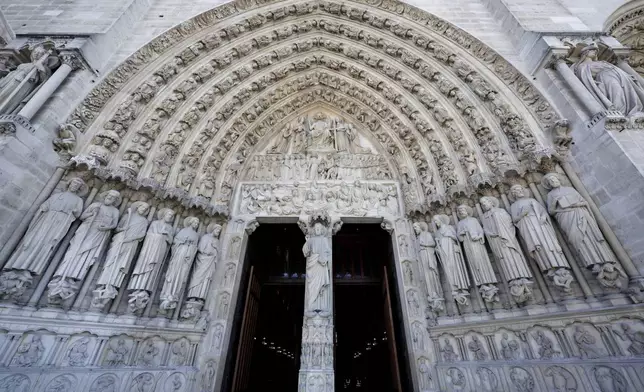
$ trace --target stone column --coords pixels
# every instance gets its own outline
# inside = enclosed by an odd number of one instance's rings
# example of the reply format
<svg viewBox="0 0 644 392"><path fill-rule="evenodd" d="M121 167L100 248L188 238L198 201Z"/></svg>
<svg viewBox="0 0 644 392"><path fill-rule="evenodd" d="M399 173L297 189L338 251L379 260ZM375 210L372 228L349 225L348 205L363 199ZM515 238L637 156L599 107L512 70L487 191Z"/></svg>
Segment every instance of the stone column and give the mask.
<svg viewBox="0 0 644 392"><path fill-rule="evenodd" d="M565 61L564 56L560 55L554 55L556 56L552 65L563 79L574 94L580 101L584 109L586 110L590 118L597 114L606 110L592 95L581 82L570 68Z"/></svg>
<svg viewBox="0 0 644 392"><path fill-rule="evenodd" d="M66 79L72 71L81 67L81 63L77 55L70 53L65 53L60 56L62 63L49 79L45 82L19 112L18 115L30 120Z"/></svg>
<svg viewBox="0 0 644 392"><path fill-rule="evenodd" d="M343 221L337 220L333 223L330 217L326 211L317 211L305 220L300 220L298 224L306 236L306 242L303 248L306 264L305 299L302 338L301 363L298 392L334 392L334 359L333 355L334 333L333 310L332 263L332 237L341 227Z"/></svg>
<svg viewBox="0 0 644 392"><path fill-rule="evenodd" d="M623 70L633 77L643 88L644 86L644 78L636 71L632 68L628 62L628 55L616 54L617 59L616 64L619 68Z"/></svg>

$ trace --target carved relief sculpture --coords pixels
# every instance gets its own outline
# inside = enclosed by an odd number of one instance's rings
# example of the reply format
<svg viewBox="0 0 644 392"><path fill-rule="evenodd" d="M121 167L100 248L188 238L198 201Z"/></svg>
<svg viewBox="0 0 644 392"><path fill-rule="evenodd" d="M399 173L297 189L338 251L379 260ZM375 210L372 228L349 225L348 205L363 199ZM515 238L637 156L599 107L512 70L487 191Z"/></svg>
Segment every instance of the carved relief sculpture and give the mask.
<svg viewBox="0 0 644 392"><path fill-rule="evenodd" d="M197 231L199 227L199 219L195 217L188 217L184 219L184 228L179 231L174 237L169 264L165 277L164 284L160 294L161 303L160 308L165 311L175 309L180 298L182 288L186 285L189 272L197 252L199 239Z"/></svg>
<svg viewBox="0 0 644 392"><path fill-rule="evenodd" d="M629 117L640 114L644 111L644 88L637 83L629 74L616 66L605 61L599 61L597 57L599 48L593 43L582 49L579 60L572 66L572 70L590 92L606 109L615 110Z"/></svg>
<svg viewBox="0 0 644 392"><path fill-rule="evenodd" d="M550 173L543 177L543 185L549 192L547 198L548 212L555 217L561 229L585 267L597 275L599 283L608 288L623 287L623 281L626 276L619 265L615 256L606 241L589 209L587 201L573 188L568 186L562 186L559 176L555 173Z"/></svg>
<svg viewBox="0 0 644 392"><path fill-rule="evenodd" d="M173 210L169 209L161 209L157 214L158 220L153 221L148 229L144 242L128 286L129 293L129 308L132 313L143 309L146 307L163 263L167 255L167 252L173 239L174 231L172 224L175 214Z"/></svg>
<svg viewBox="0 0 644 392"><path fill-rule="evenodd" d="M516 360L520 358L519 345L518 341L514 339L510 340L508 333L503 332L502 336L501 345L501 355L503 359L508 360Z"/></svg>
<svg viewBox="0 0 644 392"><path fill-rule="evenodd" d="M108 244L112 230L118 225L119 212L117 208L121 201L120 192L111 190L104 194L104 201L92 203L83 213L80 218L83 222L76 231L68 249L52 280L48 285L49 290L48 299L50 303L57 303L68 299L76 295L80 284L84 279L90 268L99 258L103 250Z"/></svg>
<svg viewBox="0 0 644 392"><path fill-rule="evenodd" d="M591 358L589 359L599 358L605 355L602 349L597 346L597 341L596 337L592 335L589 331L580 325L577 325L573 334L574 341L576 344L580 352L582 358Z"/></svg>
<svg viewBox="0 0 644 392"><path fill-rule="evenodd" d="M25 338L18 348L11 363L12 366L29 367L36 365L40 360L45 350L45 348L42 342L41 335L35 334Z"/></svg>
<svg viewBox="0 0 644 392"><path fill-rule="evenodd" d="M433 217L433 221L436 225L437 229L436 236L436 249L438 257L442 265L449 282L454 300L461 305L468 305L469 301L469 293L470 283L461 249L459 245L458 239L455 228L449 224L449 217L445 215L437 215Z"/></svg>
<svg viewBox="0 0 644 392"><path fill-rule="evenodd" d="M533 335L535 341L539 347L538 349L539 359L551 359L559 355L560 353L559 351L555 350L553 341L541 330L537 330Z"/></svg>
<svg viewBox="0 0 644 392"><path fill-rule="evenodd" d="M20 244L4 267L0 279L0 296L10 296L17 299L31 286L34 277L43 273L54 251L69 229L72 223L81 215L83 208L83 201L78 195L86 192L87 187L81 178L73 178L69 182L67 191L53 194L39 208Z"/></svg>
<svg viewBox="0 0 644 392"><path fill-rule="evenodd" d="M331 310L331 295L330 291L331 277L330 267L332 251L331 246L330 234L325 224L326 220L313 220L314 216L312 219L312 227L307 234L306 242L303 248L303 252L306 259L305 314L315 315L317 313L324 315L328 315Z"/></svg>
<svg viewBox="0 0 644 392"><path fill-rule="evenodd" d="M644 356L644 332L638 331L634 331L632 327L626 322L620 323L621 331L618 329L614 329L614 332L619 336L621 340L625 341L630 342L628 349L629 353L634 356Z"/></svg>
<svg viewBox="0 0 644 392"><path fill-rule="evenodd" d="M14 114L32 97L36 89L46 81L52 74L52 68L55 68L60 62L57 57L51 56L53 47L53 42L48 42L34 47L30 55L30 62L21 64L14 70L0 80L0 114Z"/></svg>
<svg viewBox="0 0 644 392"><path fill-rule="evenodd" d="M222 228L219 224L211 223L207 228L206 233L199 239L198 249L192 276L189 283L186 296L187 300L182 313L182 317L188 319L192 319L198 316L205 302L216 265L220 249L219 238Z"/></svg>
<svg viewBox="0 0 644 392"><path fill-rule="evenodd" d="M485 245L485 238L483 229L477 219L472 216L473 212L472 208L466 205L459 205L457 208L457 213L459 220L457 227L457 234L459 239L463 244L464 249L468 264L474 280L474 284L478 287L482 297L487 302L498 302L499 299L498 294L497 279L493 270Z"/></svg>
<svg viewBox="0 0 644 392"><path fill-rule="evenodd" d="M479 200L483 211L481 219L486 236L491 249L497 260L505 278L508 282L510 289L510 293L519 304L525 303L532 298L532 274L526 261L516 236L515 228L510 215L507 211L499 207L499 201L496 197L486 196Z"/></svg>
<svg viewBox="0 0 644 392"><path fill-rule="evenodd" d="M511 196L515 199L511 207L512 220L518 228L521 235L524 240L530 256L536 262L540 269L553 279L554 284L567 293L571 290L570 285L573 280L568 263L561 248L546 210L537 200L528 197L523 186L516 184L510 188Z"/></svg>
<svg viewBox="0 0 644 392"><path fill-rule="evenodd" d="M426 222L417 222L413 224L413 228L418 240L419 252L419 259L428 292L428 301L433 311L437 312L443 310L444 306L444 299L442 294L442 290L435 252L436 243L432 235L429 231L428 226Z"/></svg>
<svg viewBox="0 0 644 392"><path fill-rule="evenodd" d="M103 308L110 301L116 298L119 289L126 275L129 271L130 265L136 253L138 246L145 236L148 225L147 214L149 210L149 205L144 202L134 202L128 209L115 230L116 234L113 236L111 244L108 250L102 272L97 281L97 287L93 293L92 307Z"/></svg>
<svg viewBox="0 0 644 392"><path fill-rule="evenodd" d="M473 353L475 361L483 361L487 360L488 356L487 352L486 352L484 344L480 341L479 336L473 335L471 340L468 344L468 349Z"/></svg>
<svg viewBox="0 0 644 392"><path fill-rule="evenodd" d="M449 339L447 337L444 341L444 345L443 346L440 350L442 352L443 356L443 360L446 362L453 362L457 361L459 357Z"/></svg>

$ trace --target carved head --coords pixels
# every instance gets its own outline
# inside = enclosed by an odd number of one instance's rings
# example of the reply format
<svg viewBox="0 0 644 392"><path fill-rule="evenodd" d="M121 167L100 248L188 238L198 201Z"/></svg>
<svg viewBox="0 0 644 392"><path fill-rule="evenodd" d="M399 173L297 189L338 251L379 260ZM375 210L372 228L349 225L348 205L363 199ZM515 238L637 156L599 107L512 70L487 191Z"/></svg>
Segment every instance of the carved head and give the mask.
<svg viewBox="0 0 644 392"><path fill-rule="evenodd" d="M132 209L136 211L139 215L144 216L149 212L149 204L144 202L136 202L132 204Z"/></svg>
<svg viewBox="0 0 644 392"><path fill-rule="evenodd" d="M31 55L31 59L32 61L36 61L40 59L44 56L48 54L48 50L43 46L42 45L38 45L32 50Z"/></svg>
<svg viewBox="0 0 644 392"><path fill-rule="evenodd" d="M464 219L468 217L473 215L473 211L471 207L467 205L462 204L462 205L457 206L456 212L459 219Z"/></svg>
<svg viewBox="0 0 644 392"><path fill-rule="evenodd" d="M526 196L525 189L522 185L518 184L514 184L510 189L510 194L513 198L518 199L525 198Z"/></svg>
<svg viewBox="0 0 644 392"><path fill-rule="evenodd" d="M73 193L77 193L81 191L81 190L85 184L85 182L81 179L76 177L71 179L68 186L68 191Z"/></svg>
<svg viewBox="0 0 644 392"><path fill-rule="evenodd" d="M174 219L175 213L172 209L166 208L159 211L159 218L161 219L165 222L170 224L173 223Z"/></svg>
<svg viewBox="0 0 644 392"><path fill-rule="evenodd" d="M325 228L321 223L317 222L319 223L315 223L313 230L315 235L317 236L321 236L323 235L325 231Z"/></svg>
<svg viewBox="0 0 644 392"><path fill-rule="evenodd" d="M118 205L120 202L120 194L118 191L114 190L109 190L105 196L104 200L104 204L108 206L114 205Z"/></svg>
<svg viewBox="0 0 644 392"><path fill-rule="evenodd" d="M218 238L222 230L222 226L213 222L207 227L207 232L212 234L214 237Z"/></svg>
<svg viewBox="0 0 644 392"><path fill-rule="evenodd" d="M580 55L582 61L586 59L595 60L597 60L598 56L598 51L599 49L595 43L591 43L585 47L581 50Z"/></svg>
<svg viewBox="0 0 644 392"><path fill-rule="evenodd" d="M484 211L488 211L492 209L493 208L498 207L499 203L498 199L492 196L485 196L480 199L480 203L482 208Z"/></svg>
<svg viewBox="0 0 644 392"><path fill-rule="evenodd" d="M449 225L449 218L447 215L439 214L440 215L435 215L432 220L436 225L439 228L443 226Z"/></svg>
<svg viewBox="0 0 644 392"><path fill-rule="evenodd" d="M549 190L560 187L561 186L561 182L559 177L557 173L548 173L543 177L542 181L542 185L543 185L545 189Z"/></svg>
<svg viewBox="0 0 644 392"><path fill-rule="evenodd" d="M199 223L200 223L198 218L191 216L192 217L187 217L184 221L184 227L188 228L189 227L196 231L199 227Z"/></svg>

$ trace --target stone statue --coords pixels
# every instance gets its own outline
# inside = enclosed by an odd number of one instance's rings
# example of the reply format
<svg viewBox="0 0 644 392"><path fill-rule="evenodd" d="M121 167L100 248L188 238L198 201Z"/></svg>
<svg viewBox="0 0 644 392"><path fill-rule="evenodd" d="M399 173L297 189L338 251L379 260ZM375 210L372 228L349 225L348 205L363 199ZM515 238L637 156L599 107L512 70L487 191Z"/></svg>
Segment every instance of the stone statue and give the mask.
<svg viewBox="0 0 644 392"><path fill-rule="evenodd" d="M620 267L614 254L607 243L596 222L592 213L589 209L587 201L573 187L562 186L559 176L555 173L550 173L544 176L542 183L545 189L549 190L547 197L548 212L555 217L562 231L585 267L598 275L599 282L605 287L612 288L616 287L621 288L623 284L621 278L626 277Z"/></svg>
<svg viewBox="0 0 644 392"><path fill-rule="evenodd" d="M97 287L93 294L92 306L99 308L103 308L108 302L116 297L126 275L129 271L130 265L135 255L139 244L145 237L148 224L147 215L149 211L149 205L144 202L134 202L128 209L116 229L116 234L113 236L111 244L108 250L102 272L97 281Z"/></svg>
<svg viewBox="0 0 644 392"><path fill-rule="evenodd" d="M597 340L588 330L584 328L580 325L576 325L573 337L576 344L580 351L581 358L588 358L592 359L597 358L604 356L603 350L597 346Z"/></svg>
<svg viewBox="0 0 644 392"><path fill-rule="evenodd" d="M624 322L620 324L623 331L619 331L618 329L614 329L614 332L619 336L621 340L626 341L631 341L628 350L632 356L644 356L644 332L638 331L634 331L628 323Z"/></svg>
<svg viewBox="0 0 644 392"><path fill-rule="evenodd" d="M319 221L313 223L312 231L308 233L306 242L303 248L303 252L306 259L305 314L313 315L317 313L321 315L328 315L331 310L331 294L330 289L331 279L330 272L332 252L330 240L327 235L327 228Z"/></svg>
<svg viewBox="0 0 644 392"><path fill-rule="evenodd" d="M206 232L199 241L197 254L195 264L190 282L188 286L186 306L190 304L191 311L186 312L187 306L182 314L182 318L193 318L197 316L202 308L208 295L208 291L217 262L220 247L219 238L222 228L219 224L211 223L207 228Z"/></svg>
<svg viewBox="0 0 644 392"><path fill-rule="evenodd" d="M628 117L642 113L644 109L644 88L638 84L634 78L624 71L616 66L605 61L598 61L598 47L593 43L582 49L579 60L571 67L576 76L580 79L583 84L590 92L606 109L618 111Z"/></svg>
<svg viewBox="0 0 644 392"><path fill-rule="evenodd" d="M499 302L497 282L498 282L491 264L485 245L485 241L484 232L478 220L472 216L473 212L472 208L466 205L459 205L457 208L457 215L459 219L457 226L457 234L459 239L463 244L464 251L474 280L474 284L478 287L482 297L487 302Z"/></svg>
<svg viewBox="0 0 644 392"><path fill-rule="evenodd" d="M468 298L469 294L470 283L461 249L459 245L455 228L449 224L449 217L445 215L437 215L433 217L433 221L436 225L437 229L436 236L436 250L451 287L454 299L458 304L466 306L469 302Z"/></svg>
<svg viewBox="0 0 644 392"><path fill-rule="evenodd" d="M481 219L483 227L492 251L498 261L500 269L503 271L503 275L509 284L511 294L519 304L525 303L532 298L532 274L526 261L516 236L516 231L510 215L507 211L499 207L499 201L496 197L486 196L479 199L483 212Z"/></svg>
<svg viewBox="0 0 644 392"><path fill-rule="evenodd" d="M442 293L442 287L435 254L436 243L432 235L428 230L428 226L426 222L417 222L413 224L413 228L418 240L419 250L419 258L428 292L428 301L433 311L437 312L443 310L444 299Z"/></svg>
<svg viewBox="0 0 644 392"><path fill-rule="evenodd" d="M308 150L319 151L330 151L334 150L334 136L331 131L331 127L330 120L322 113L317 113L308 120L309 140Z"/></svg>
<svg viewBox="0 0 644 392"><path fill-rule="evenodd" d="M79 286L92 266L98 259L107 245L110 238L112 229L117 227L119 216L119 210L115 207L120 204L121 198L119 191L111 190L104 193L103 202L92 203L83 213L80 218L83 222L77 230L61 263L54 274L54 278L48 285L49 291L48 298L51 303L67 300L75 295L80 287Z"/></svg>
<svg viewBox="0 0 644 392"><path fill-rule="evenodd" d="M546 210L537 200L527 197L524 187L516 183L510 189L510 193L514 200L510 210L513 221L523 238L531 258L536 261L541 271L546 272L553 278L553 282L565 292L570 292L570 285L572 278L569 265L563 253Z"/></svg>
<svg viewBox="0 0 644 392"><path fill-rule="evenodd" d="M21 64L6 76L0 80L0 114L14 114L32 97L37 88L43 84L52 74L52 69L58 62L58 58L50 56L51 50L47 49L42 43L33 48L30 57L30 62Z"/></svg>
<svg viewBox="0 0 644 392"><path fill-rule="evenodd" d="M184 219L184 228L179 231L174 237L169 264L165 277L164 284L160 294L161 303L160 308L165 311L175 309L180 298L182 289L187 282L188 275L198 249L199 236L197 232L200 223L198 218L194 217L188 217Z"/></svg>
<svg viewBox="0 0 644 392"><path fill-rule="evenodd" d="M152 222L149 227L140 253L134 269L128 287L129 293L129 310L133 312L144 309L148 302L161 268L173 239L174 231L172 224L175 214L173 210L169 209L161 209L157 214L158 220Z"/></svg>
<svg viewBox="0 0 644 392"><path fill-rule="evenodd" d="M69 181L67 191L53 194L39 208L20 244L4 267L0 279L0 296L10 296L16 299L20 298L23 294L32 284L34 276L38 276L43 273L53 253L70 228L72 223L80 216L83 210L83 201L79 195L87 192L87 187L82 179L74 178Z"/></svg>

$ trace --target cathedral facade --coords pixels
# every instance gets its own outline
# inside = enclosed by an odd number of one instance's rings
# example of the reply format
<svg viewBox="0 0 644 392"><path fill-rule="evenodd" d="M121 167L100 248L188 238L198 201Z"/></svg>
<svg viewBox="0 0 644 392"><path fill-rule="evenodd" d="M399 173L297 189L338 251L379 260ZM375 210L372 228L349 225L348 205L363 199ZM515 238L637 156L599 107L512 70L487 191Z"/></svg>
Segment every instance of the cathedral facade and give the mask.
<svg viewBox="0 0 644 392"><path fill-rule="evenodd" d="M211 1L121 0L103 5L82 1L72 6L57 0L28 6L0 0L0 60L0 392L246 391L254 372L252 315L253 275L249 245L262 229L297 225L302 234L299 283L302 287L296 349L282 353L296 366L294 391L327 392L342 388L336 287L351 276L339 273L339 257L346 254L334 241L346 227L378 226L386 237L391 261L381 278L390 322L381 341L390 341L393 391L627 392L644 390L644 61L644 2L547 0L461 0L412 4L395 0L238 0L214 6ZM343 389L360 387L349 378Z"/></svg>

